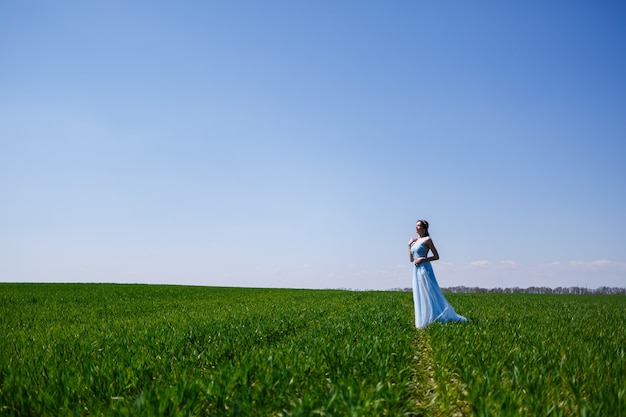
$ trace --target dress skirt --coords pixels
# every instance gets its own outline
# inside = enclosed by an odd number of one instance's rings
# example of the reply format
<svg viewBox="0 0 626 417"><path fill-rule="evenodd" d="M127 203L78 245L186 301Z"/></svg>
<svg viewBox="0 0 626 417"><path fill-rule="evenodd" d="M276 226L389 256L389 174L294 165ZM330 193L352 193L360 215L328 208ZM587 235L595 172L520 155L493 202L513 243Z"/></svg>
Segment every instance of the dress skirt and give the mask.
<svg viewBox="0 0 626 417"><path fill-rule="evenodd" d="M467 321L466 318L456 313L454 309L444 296L437 282L432 266L430 262L422 262L418 265L414 266L413 279L413 293L415 312L415 324L417 328L423 328L435 321L447 322L448 321Z"/></svg>

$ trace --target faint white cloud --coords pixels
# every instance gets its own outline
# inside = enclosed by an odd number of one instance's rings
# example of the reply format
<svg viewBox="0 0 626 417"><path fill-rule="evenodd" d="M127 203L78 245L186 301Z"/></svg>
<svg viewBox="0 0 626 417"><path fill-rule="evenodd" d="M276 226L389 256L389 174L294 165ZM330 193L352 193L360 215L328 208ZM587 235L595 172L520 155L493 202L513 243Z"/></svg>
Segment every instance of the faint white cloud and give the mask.
<svg viewBox="0 0 626 417"><path fill-rule="evenodd" d="M494 267L506 266L508 267L512 266L516 266L519 264L515 261L511 260L502 260L497 262L493 262L486 260L477 260L469 263L470 268L471 267L487 267L485 266Z"/></svg>
<svg viewBox="0 0 626 417"><path fill-rule="evenodd" d="M597 268L609 267L626 268L626 263L622 262L617 262L606 260L595 260L591 261L572 261L568 262L568 265L576 267Z"/></svg>

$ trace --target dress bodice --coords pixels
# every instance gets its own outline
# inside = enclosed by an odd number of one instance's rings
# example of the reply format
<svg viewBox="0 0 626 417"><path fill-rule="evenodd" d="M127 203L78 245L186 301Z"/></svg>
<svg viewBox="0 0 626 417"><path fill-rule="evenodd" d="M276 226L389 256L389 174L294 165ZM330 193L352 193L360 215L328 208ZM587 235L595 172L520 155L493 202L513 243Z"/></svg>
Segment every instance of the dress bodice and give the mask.
<svg viewBox="0 0 626 417"><path fill-rule="evenodd" d="M429 249L425 244L424 246L424 241L423 241L418 243L418 242L414 243L411 247L411 251L412 255L416 258L426 257L429 251Z"/></svg>

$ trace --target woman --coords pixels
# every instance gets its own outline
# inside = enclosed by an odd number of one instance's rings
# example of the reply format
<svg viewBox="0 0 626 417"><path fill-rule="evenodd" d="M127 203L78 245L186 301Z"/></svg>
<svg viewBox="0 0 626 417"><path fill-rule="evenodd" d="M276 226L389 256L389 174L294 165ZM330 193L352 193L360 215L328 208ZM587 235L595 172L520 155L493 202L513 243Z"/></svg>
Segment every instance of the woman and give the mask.
<svg viewBox="0 0 626 417"><path fill-rule="evenodd" d="M419 237L410 239L408 245L410 262L414 263L413 280L413 294L415 310L415 320L417 328L423 328L433 322L438 320L443 322L450 321L468 321L465 317L458 315L445 298L436 280L434 272L430 262L439 259L439 255L428 232L429 223L424 220L418 220L416 224L416 230ZM429 252L432 252L432 256L428 257Z"/></svg>

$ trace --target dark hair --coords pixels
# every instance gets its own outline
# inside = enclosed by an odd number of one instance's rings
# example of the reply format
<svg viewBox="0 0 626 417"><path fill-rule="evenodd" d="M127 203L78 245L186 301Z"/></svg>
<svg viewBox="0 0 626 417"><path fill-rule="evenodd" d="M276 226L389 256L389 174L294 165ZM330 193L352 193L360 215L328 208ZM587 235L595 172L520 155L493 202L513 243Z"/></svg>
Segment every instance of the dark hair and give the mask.
<svg viewBox="0 0 626 417"><path fill-rule="evenodd" d="M425 220L421 220L421 219L416 222L421 222L425 231L424 237L425 236L430 236L428 231L429 225L429 223Z"/></svg>

